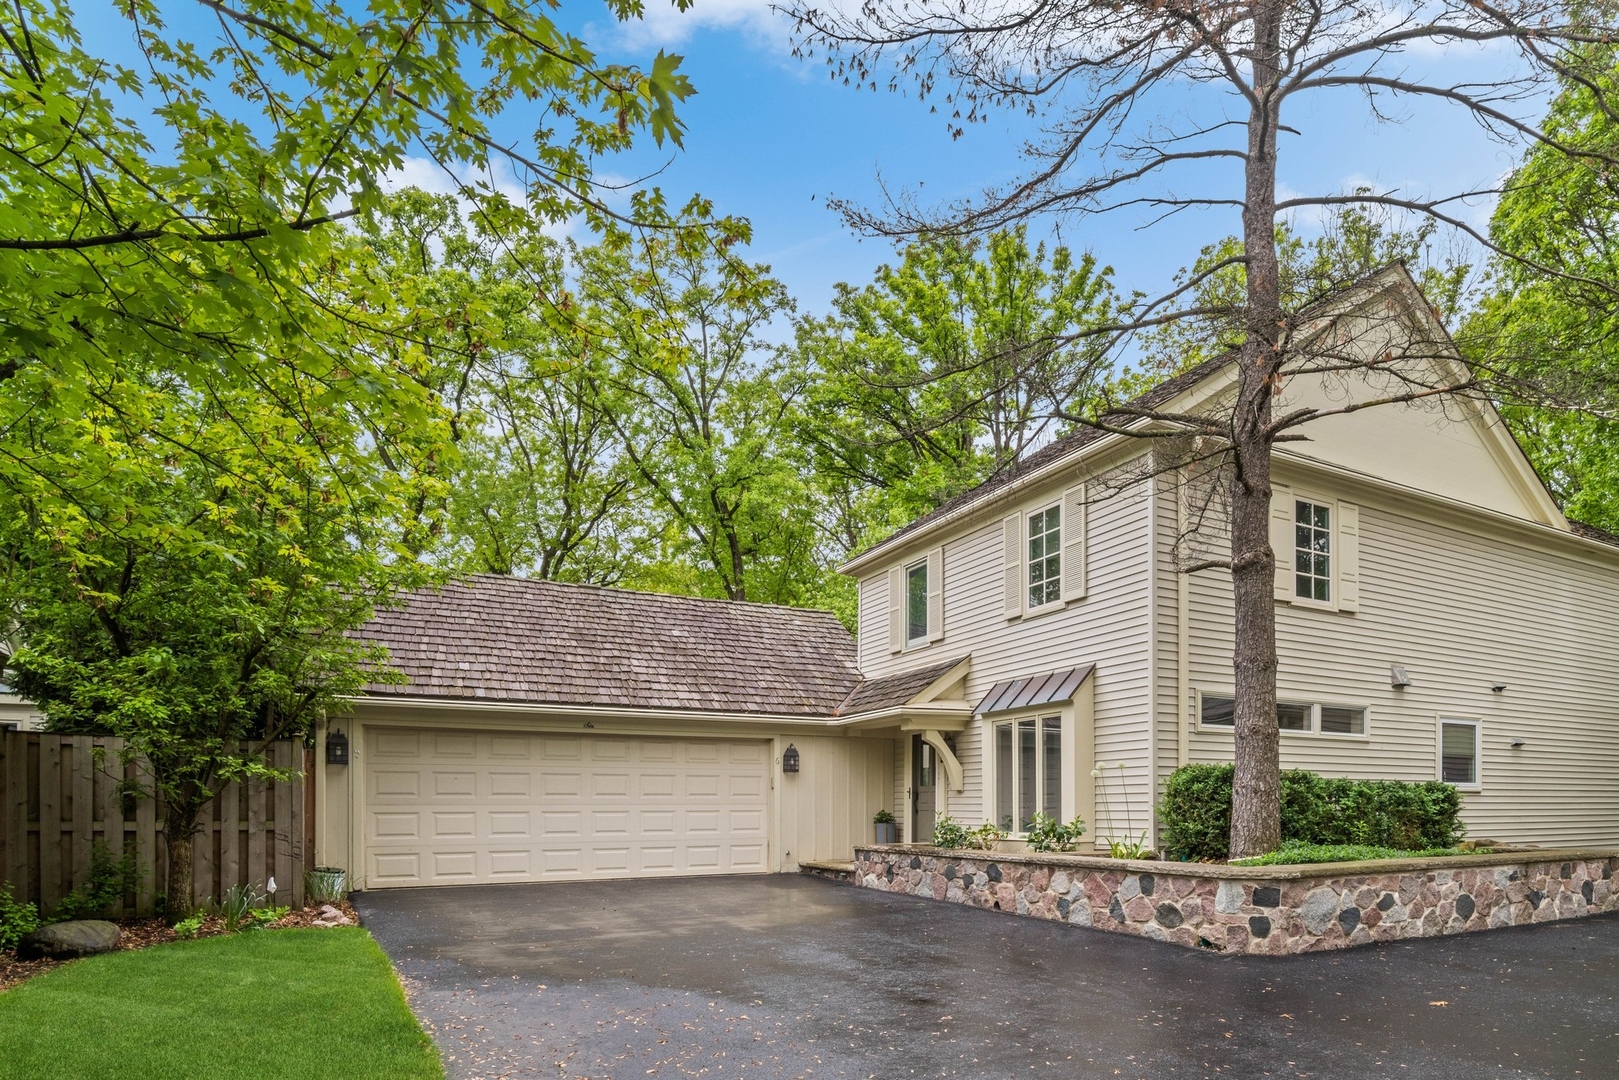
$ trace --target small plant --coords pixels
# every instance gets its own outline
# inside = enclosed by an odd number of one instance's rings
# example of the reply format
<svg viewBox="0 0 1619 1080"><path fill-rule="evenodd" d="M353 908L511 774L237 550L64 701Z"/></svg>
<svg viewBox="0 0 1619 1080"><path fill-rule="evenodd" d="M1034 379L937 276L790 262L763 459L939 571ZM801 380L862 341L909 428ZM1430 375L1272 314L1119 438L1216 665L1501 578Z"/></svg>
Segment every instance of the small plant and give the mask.
<svg viewBox="0 0 1619 1080"><path fill-rule="evenodd" d="M252 909L248 912L243 930L262 930L284 918L291 909L286 906L266 907Z"/></svg>
<svg viewBox="0 0 1619 1080"><path fill-rule="evenodd" d="M1004 837L1005 833L992 823L987 821L975 828L969 829L949 815L941 815L936 821L932 837L933 847L956 850L992 850L996 842Z"/></svg>
<svg viewBox="0 0 1619 1080"><path fill-rule="evenodd" d="M255 886L251 885L233 885L226 891L218 906L218 913L224 921L224 927L227 933L236 933L250 917L250 913L264 902L266 895Z"/></svg>
<svg viewBox="0 0 1619 1080"><path fill-rule="evenodd" d="M1084 821L1078 817L1066 824L1043 812L1036 812L1029 821L1026 830L1027 839L1030 850L1037 852L1066 852L1075 850L1086 829Z"/></svg>
<svg viewBox="0 0 1619 1080"><path fill-rule="evenodd" d="M940 815L935 822L931 840L933 846L941 849L960 850L968 847L969 831L964 826L949 815Z"/></svg>
<svg viewBox="0 0 1619 1080"><path fill-rule="evenodd" d="M888 809L879 809L873 816L873 824L892 824L896 822L894 816Z"/></svg>
<svg viewBox="0 0 1619 1080"><path fill-rule="evenodd" d="M0 884L0 952L15 949L21 938L39 927L40 920L37 908L32 902L19 901L14 898L9 884Z"/></svg>
<svg viewBox="0 0 1619 1080"><path fill-rule="evenodd" d="M1005 833L992 822L986 821L975 829L968 831L965 846L970 849L977 850L993 850L997 842L1004 838Z"/></svg>
<svg viewBox="0 0 1619 1080"><path fill-rule="evenodd" d="M1156 852L1147 842L1147 834L1144 830L1138 839L1110 840L1108 842L1111 858L1137 860L1155 858Z"/></svg>
<svg viewBox="0 0 1619 1080"><path fill-rule="evenodd" d="M308 901L319 904L335 903L346 897L346 871L342 868L318 866L305 873L305 891Z"/></svg>
<svg viewBox="0 0 1619 1080"><path fill-rule="evenodd" d="M200 908L186 918L181 920L174 925L173 929L177 937L181 939L187 939L194 938L206 922L207 914Z"/></svg>
<svg viewBox="0 0 1619 1080"><path fill-rule="evenodd" d="M61 900L51 917L51 921L65 921L106 915L123 903L124 896L137 888L140 876L133 852L127 852L119 859L113 860L105 840L95 840L92 849L90 870L87 877Z"/></svg>

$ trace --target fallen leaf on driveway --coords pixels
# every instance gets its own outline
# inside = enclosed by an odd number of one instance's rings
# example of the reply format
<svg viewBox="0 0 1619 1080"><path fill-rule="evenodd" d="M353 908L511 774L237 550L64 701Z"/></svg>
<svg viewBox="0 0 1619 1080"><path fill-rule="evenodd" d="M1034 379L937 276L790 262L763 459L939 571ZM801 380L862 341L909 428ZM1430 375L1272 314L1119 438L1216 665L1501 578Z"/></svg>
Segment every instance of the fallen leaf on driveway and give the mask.
<svg viewBox="0 0 1619 1080"><path fill-rule="evenodd" d="M1429 1001L1429 1006L1440 1007L1445 1007L1449 1005L1448 1001L1441 1000Z"/></svg>

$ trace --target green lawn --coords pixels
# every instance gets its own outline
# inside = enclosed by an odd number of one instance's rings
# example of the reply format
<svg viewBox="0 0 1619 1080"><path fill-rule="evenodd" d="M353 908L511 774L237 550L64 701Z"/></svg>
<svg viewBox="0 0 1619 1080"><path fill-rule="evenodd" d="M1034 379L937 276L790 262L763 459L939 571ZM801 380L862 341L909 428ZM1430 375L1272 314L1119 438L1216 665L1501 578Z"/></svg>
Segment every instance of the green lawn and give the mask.
<svg viewBox="0 0 1619 1080"><path fill-rule="evenodd" d="M342 928L251 932L104 955L71 963L0 995L0 1074L7 1078L73 1078L213 1080L297 1078L442 1078L436 1049L411 1014L386 957L363 928Z"/></svg>

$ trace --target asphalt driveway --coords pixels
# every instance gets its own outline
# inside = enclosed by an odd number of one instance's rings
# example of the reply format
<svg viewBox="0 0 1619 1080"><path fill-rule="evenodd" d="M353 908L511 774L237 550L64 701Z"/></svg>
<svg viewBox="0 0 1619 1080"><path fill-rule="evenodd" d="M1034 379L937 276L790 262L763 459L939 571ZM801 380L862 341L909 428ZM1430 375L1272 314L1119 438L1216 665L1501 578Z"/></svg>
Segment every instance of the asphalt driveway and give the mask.
<svg viewBox="0 0 1619 1080"><path fill-rule="evenodd" d="M1294 958L1225 958L1147 941L791 876L420 889L358 894L353 902L404 978L415 1010L435 1033L452 1077L1307 1077L1330 1078L1619 1077L1619 916Z"/></svg>

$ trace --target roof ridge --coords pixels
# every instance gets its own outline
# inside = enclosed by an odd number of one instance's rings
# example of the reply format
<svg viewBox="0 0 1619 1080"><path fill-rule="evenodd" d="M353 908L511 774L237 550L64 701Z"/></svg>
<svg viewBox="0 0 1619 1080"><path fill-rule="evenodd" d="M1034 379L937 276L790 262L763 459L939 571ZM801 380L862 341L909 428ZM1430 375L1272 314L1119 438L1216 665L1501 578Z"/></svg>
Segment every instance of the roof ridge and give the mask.
<svg viewBox="0 0 1619 1080"><path fill-rule="evenodd" d="M780 603L701 596L589 583L565 582L521 575L486 572L469 572L453 576L446 584L463 583L469 579L485 579L493 581L519 583L526 585L551 586L568 589L588 590L620 596L643 597L689 601L732 607L765 608L791 612L824 615L837 619L837 613L828 608L802 606Z"/></svg>

